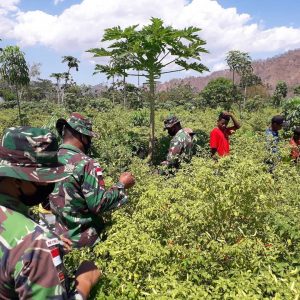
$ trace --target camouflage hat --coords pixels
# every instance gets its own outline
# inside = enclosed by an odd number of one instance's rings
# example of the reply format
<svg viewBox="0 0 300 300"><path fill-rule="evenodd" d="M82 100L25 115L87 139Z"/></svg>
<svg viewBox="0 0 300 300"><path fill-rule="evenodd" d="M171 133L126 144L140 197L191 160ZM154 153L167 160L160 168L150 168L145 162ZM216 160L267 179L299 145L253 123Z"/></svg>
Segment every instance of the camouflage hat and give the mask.
<svg viewBox="0 0 300 300"><path fill-rule="evenodd" d="M86 135L92 137L96 136L96 135L92 130L92 124L91 120L85 117L78 113L74 112L73 112L69 118L67 120L62 118L57 120L56 124L56 128L60 136L62 136L63 126L68 125L75 130L80 133L84 135Z"/></svg>
<svg viewBox="0 0 300 300"><path fill-rule="evenodd" d="M180 122L178 118L175 116L170 116L164 120L164 130L165 130L172 127L176 124Z"/></svg>
<svg viewBox="0 0 300 300"><path fill-rule="evenodd" d="M67 172L67 167L59 163L57 157L58 144L57 139L53 133L46 129L25 126L23 127L13 127L5 130L0 148L0 177L9 177L36 182L57 182L69 176Z"/></svg>

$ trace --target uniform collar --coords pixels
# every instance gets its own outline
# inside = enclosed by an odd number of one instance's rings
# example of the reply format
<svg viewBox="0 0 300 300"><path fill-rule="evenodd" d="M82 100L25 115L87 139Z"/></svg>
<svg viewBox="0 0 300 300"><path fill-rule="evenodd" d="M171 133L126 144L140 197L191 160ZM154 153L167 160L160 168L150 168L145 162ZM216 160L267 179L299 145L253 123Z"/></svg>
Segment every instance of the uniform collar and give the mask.
<svg viewBox="0 0 300 300"><path fill-rule="evenodd" d="M28 207L20 201L17 199L11 196L1 193L0 194L0 205L18 212L26 216L29 216L29 207Z"/></svg>
<svg viewBox="0 0 300 300"><path fill-rule="evenodd" d="M65 149L70 150L77 153L83 153L80 149L70 144L61 144L59 147L59 149Z"/></svg>
<svg viewBox="0 0 300 300"><path fill-rule="evenodd" d="M182 127L176 134L175 136L179 135L180 133L184 131L184 129Z"/></svg>

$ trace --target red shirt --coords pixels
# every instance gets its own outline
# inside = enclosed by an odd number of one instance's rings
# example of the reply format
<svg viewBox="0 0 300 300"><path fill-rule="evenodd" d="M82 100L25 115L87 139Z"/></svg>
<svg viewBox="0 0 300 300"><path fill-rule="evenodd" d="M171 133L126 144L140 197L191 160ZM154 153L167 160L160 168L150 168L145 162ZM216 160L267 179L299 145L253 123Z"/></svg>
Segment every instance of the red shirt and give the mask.
<svg viewBox="0 0 300 300"><path fill-rule="evenodd" d="M299 146L300 142L298 140L297 144L293 138L292 137L290 141L291 149L291 157L294 159L298 159L300 155L300 150L299 148L300 144Z"/></svg>
<svg viewBox="0 0 300 300"><path fill-rule="evenodd" d="M220 156L224 156L229 154L230 149L229 140L229 136L234 132L235 128L234 126L232 127L227 128L223 131L217 127L212 130L210 134L210 148L215 148Z"/></svg>

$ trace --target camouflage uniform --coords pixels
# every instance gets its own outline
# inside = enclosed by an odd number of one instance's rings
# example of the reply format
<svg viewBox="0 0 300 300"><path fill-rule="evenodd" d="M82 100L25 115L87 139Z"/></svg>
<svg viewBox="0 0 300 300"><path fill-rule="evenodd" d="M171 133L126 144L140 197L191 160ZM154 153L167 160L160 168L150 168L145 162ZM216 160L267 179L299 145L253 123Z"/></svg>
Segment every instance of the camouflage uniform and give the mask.
<svg viewBox="0 0 300 300"><path fill-rule="evenodd" d="M99 240L99 234L103 228L103 222L101 216L103 212L109 211L122 205L127 202L127 197L125 194L123 183L118 183L106 191L102 174L102 170L97 162L72 145L68 144L63 144L59 147L58 158L61 163L73 166L72 176L65 180L56 184L54 191L50 196L50 201L51 209L56 216L56 233L60 235L62 234L73 242L73 247L93 246ZM93 135L90 121L77 114L72 114L70 120L63 122L61 118L58 122L57 131L62 134L62 125L66 123L80 133L91 136Z"/></svg>
<svg viewBox="0 0 300 300"><path fill-rule="evenodd" d="M193 143L192 138L190 133L193 130L189 129L180 129L172 139L170 143L170 144L167 156L167 164L169 167L173 167L178 168L180 164L181 161L189 162L191 160L192 154ZM179 121L176 116L174 116L167 118L164 122L165 125L164 129L170 128L176 124L180 122Z"/></svg>
<svg viewBox="0 0 300 300"><path fill-rule="evenodd" d="M61 256L61 242L58 237L36 223L29 217L28 208L20 200L2 193L0 197L0 261L1 265L0 274L0 299L83 299L79 293L71 293L65 274ZM4 177L9 177L36 182L55 182L66 177L65 168L58 164L56 154L57 142L54 136L48 131L43 129L24 127L6 129L0 148L0 180Z"/></svg>

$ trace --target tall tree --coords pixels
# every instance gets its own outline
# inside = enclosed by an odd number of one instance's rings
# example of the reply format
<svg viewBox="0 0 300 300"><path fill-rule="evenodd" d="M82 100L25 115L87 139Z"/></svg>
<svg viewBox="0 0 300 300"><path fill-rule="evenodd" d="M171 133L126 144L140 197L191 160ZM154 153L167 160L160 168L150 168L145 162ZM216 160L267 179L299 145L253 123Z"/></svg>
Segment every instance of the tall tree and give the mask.
<svg viewBox="0 0 300 300"><path fill-rule="evenodd" d="M232 100L232 81L229 79L223 77L219 77L210 81L201 92L200 95L201 102L201 106L214 108L221 107L226 110L230 110L233 101Z"/></svg>
<svg viewBox="0 0 300 300"><path fill-rule="evenodd" d="M18 108L19 113L20 125L23 125L23 122L21 112L21 107L20 103L21 99L21 88L28 85L30 81L29 74L29 70L26 62L24 53L20 49L18 46L7 46L0 51L0 72L2 79L6 81L15 91L17 96L17 100Z"/></svg>
<svg viewBox="0 0 300 300"><path fill-rule="evenodd" d="M41 63L34 63L36 62L32 63L32 65L28 65L29 69L29 76L31 81L35 79L39 76L40 76Z"/></svg>
<svg viewBox="0 0 300 300"><path fill-rule="evenodd" d="M64 84L61 89L61 102L64 103L64 92L68 84L68 82L71 78L71 76L70 72L72 68L75 68L77 72L79 69L79 65L80 61L76 58L72 56L63 56L62 63L67 63L68 68L67 72L63 73L64 83Z"/></svg>
<svg viewBox="0 0 300 300"><path fill-rule="evenodd" d="M240 81L239 86L244 89L244 99L243 108L245 109L246 102L247 96L247 88L253 86L258 85L262 85L262 81L260 77L254 74L253 75L252 68L250 69L251 68L245 70L247 71L242 73Z"/></svg>
<svg viewBox="0 0 300 300"><path fill-rule="evenodd" d="M94 57L108 57L112 58L126 55L128 66L125 74L136 76L144 76L149 86L150 118L149 160L153 157L155 134L155 125L154 121L155 113L155 81L159 79L163 74L191 69L200 72L208 70L204 65L200 63L200 53L207 52L203 47L206 43L199 37L198 33L201 29L194 27L190 27L179 30L175 29L170 26L164 26L163 21L157 18L151 18L151 23L138 30L138 25L131 26L121 30L119 26L107 29L103 37L102 42L111 42L107 48L95 48L87 51L94 54ZM168 66L177 66L178 68L167 69ZM138 73L130 74L128 70L133 70ZM142 74L137 72L143 72Z"/></svg>
<svg viewBox="0 0 300 300"><path fill-rule="evenodd" d="M58 104L63 104L64 102L64 97L65 91L68 86L69 81L72 81L72 77L70 72L72 68L75 68L77 72L79 69L79 65L80 61L76 58L72 56L63 56L62 59L62 63L67 63L68 68L66 72L58 73L53 73L49 76L56 79L56 83L55 83L57 94L57 100Z"/></svg>
<svg viewBox="0 0 300 300"><path fill-rule="evenodd" d="M276 107L280 106L282 101L287 95L288 91L288 87L285 81L279 81L276 86L273 96L273 102Z"/></svg>
<svg viewBox="0 0 300 300"><path fill-rule="evenodd" d="M61 94L62 86L61 82L64 76L64 73L54 73L50 74L50 77L54 78L56 81L55 85L56 89L57 97L57 104L60 104L61 102Z"/></svg>
<svg viewBox="0 0 300 300"><path fill-rule="evenodd" d="M126 84L127 70L131 68L130 67L129 61L130 57L127 57L125 53L124 54L118 55L113 55L110 57L110 61L108 65L104 65L96 64L94 74L101 73L105 73L108 80L109 79L113 79L112 87L113 89L113 104L115 101L115 77L122 77L123 81L123 101L124 109L126 106Z"/></svg>
<svg viewBox="0 0 300 300"><path fill-rule="evenodd" d="M233 90L232 88L233 93L233 97L235 101L236 99L237 93L237 89L235 83L235 74L237 73L241 78L244 77L248 77L252 72L253 71L251 63L252 60L248 53L239 51L237 50L232 50L227 53L226 60L227 64L232 72ZM241 113L241 102L239 102L239 103L240 115ZM246 97L245 94L244 97ZM246 90L246 85L245 88Z"/></svg>

